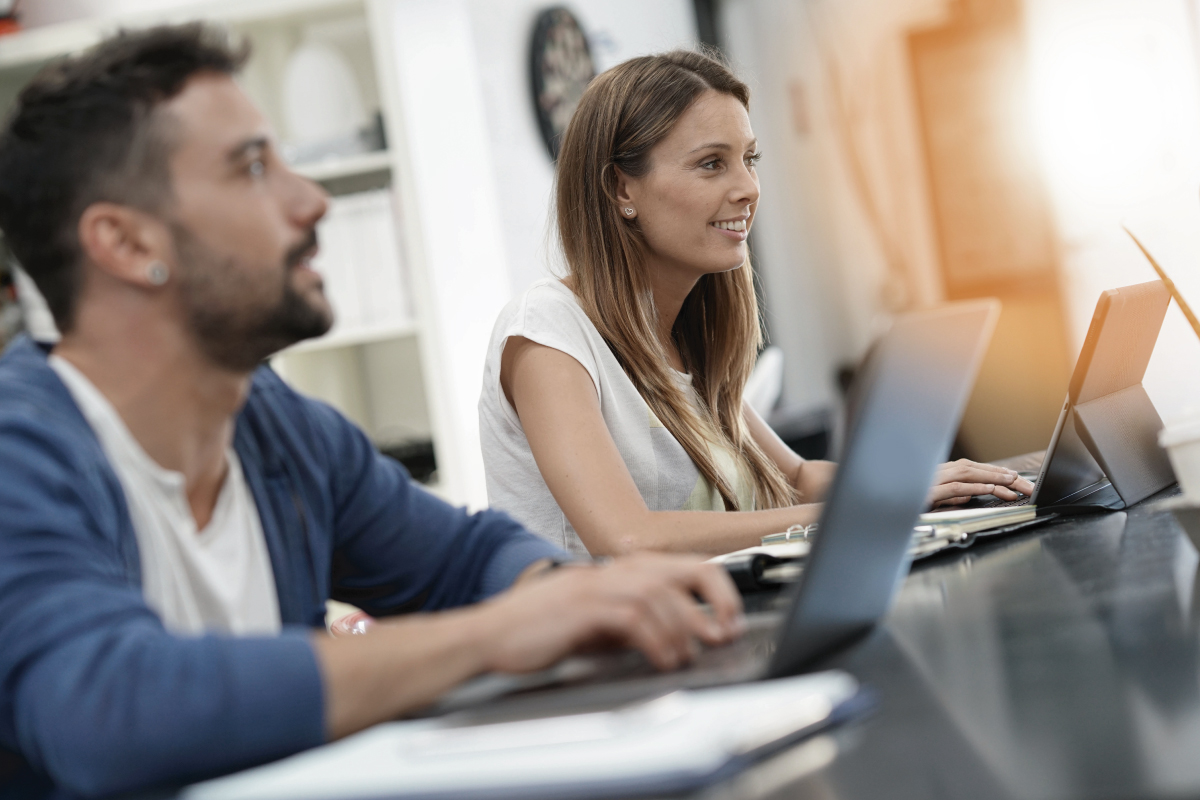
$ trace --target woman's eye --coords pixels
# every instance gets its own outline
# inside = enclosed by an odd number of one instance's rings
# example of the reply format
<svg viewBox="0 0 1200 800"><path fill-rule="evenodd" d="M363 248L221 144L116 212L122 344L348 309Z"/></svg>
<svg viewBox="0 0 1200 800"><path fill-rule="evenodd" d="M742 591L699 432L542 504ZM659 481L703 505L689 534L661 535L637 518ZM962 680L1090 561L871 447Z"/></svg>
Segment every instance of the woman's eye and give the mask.
<svg viewBox="0 0 1200 800"><path fill-rule="evenodd" d="M716 158L700 163L701 169L714 170L719 167L720 163L720 159Z"/></svg>
<svg viewBox="0 0 1200 800"><path fill-rule="evenodd" d="M747 166L753 168L761 160L762 156L762 152L757 152L750 155L745 158L745 162Z"/></svg>

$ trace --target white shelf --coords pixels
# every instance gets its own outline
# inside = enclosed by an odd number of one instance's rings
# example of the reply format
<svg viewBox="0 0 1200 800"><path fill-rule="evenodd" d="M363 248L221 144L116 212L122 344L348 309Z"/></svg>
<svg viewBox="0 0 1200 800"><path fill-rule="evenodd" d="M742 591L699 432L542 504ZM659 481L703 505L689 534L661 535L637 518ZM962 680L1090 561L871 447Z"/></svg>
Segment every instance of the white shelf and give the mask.
<svg viewBox="0 0 1200 800"><path fill-rule="evenodd" d="M0 37L0 70L34 64L81 51L124 27L141 27L155 24L176 23L197 19L217 20L226 24L238 25L274 18L301 17L307 15L334 12L347 8L362 8L362 0L197 0L181 7L162 10L141 11L125 15L99 17L33 28Z"/></svg>
<svg viewBox="0 0 1200 800"><path fill-rule="evenodd" d="M292 169L297 173L315 181L322 181L387 171L391 171L391 156L388 151L382 150L347 156L325 159L319 161L293 165Z"/></svg>
<svg viewBox="0 0 1200 800"><path fill-rule="evenodd" d="M277 356L284 356L301 353L319 351L365 344L390 339L395 339L414 335L419 331L415 322L402 323L340 331L334 331L320 338L303 341L280 352Z"/></svg>
<svg viewBox="0 0 1200 800"><path fill-rule="evenodd" d="M95 23L83 22L74 22L33 29L0 37L0 69L4 69L37 64L68 53L77 52L99 42L103 35L103 29Z"/></svg>

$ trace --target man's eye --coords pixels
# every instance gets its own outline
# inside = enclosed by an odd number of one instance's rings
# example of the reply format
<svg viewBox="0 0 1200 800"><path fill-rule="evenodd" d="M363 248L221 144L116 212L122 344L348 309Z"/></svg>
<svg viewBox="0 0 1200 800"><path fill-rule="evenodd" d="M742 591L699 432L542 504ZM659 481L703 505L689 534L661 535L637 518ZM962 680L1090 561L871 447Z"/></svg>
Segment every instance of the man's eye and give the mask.
<svg viewBox="0 0 1200 800"><path fill-rule="evenodd" d="M264 175L266 167L264 161L260 159L256 159L248 164L248 172L255 177L260 177Z"/></svg>

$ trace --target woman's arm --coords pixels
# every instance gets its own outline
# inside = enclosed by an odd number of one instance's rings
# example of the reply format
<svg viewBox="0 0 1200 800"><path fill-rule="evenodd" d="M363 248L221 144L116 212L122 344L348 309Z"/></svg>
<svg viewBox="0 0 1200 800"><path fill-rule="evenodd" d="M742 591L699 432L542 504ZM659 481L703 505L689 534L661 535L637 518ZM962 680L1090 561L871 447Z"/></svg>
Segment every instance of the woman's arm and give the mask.
<svg viewBox="0 0 1200 800"><path fill-rule="evenodd" d="M1005 501L1017 499L1019 493L1031 495L1034 486L1015 471L990 464L983 464L964 459L940 464L927 499L931 507L966 504L974 495L992 494ZM751 435L768 457L774 460L806 502L820 502L824 500L836 470L836 464L828 461L805 460L791 450L748 404L743 404L743 412Z"/></svg>
<svg viewBox="0 0 1200 800"><path fill-rule="evenodd" d="M815 504L733 514L697 511L650 511L642 498L604 422L595 388L585 368L569 355L521 337L511 337L506 344L501 365L501 385L519 417L539 470L552 494L592 556L615 555L637 550L684 551L717 554L759 544L762 535L785 530L789 525L815 523L821 508Z"/></svg>
<svg viewBox="0 0 1200 800"><path fill-rule="evenodd" d="M831 483L837 466L834 462L819 460L806 460L794 452L757 413L749 404L743 402L743 413L750 435L769 458L774 461L800 495L803 502L814 503L823 501Z"/></svg>

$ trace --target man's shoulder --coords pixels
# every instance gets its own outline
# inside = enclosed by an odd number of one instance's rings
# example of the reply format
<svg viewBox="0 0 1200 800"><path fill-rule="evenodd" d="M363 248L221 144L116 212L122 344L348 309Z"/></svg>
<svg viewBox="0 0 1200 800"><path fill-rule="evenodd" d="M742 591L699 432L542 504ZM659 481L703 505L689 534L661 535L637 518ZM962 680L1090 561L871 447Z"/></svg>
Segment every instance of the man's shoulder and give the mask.
<svg viewBox="0 0 1200 800"><path fill-rule="evenodd" d="M83 420L69 392L47 361L49 346L21 336L10 345L0 357L0 420L11 422L23 421L30 422L41 421L57 426L66 421L77 422Z"/></svg>
<svg viewBox="0 0 1200 800"><path fill-rule="evenodd" d="M26 491L23 487L35 486L48 492L69 485L76 491L88 486L111 488L111 473L99 444L68 390L47 362L49 347L21 336L0 357L0 482L12 492Z"/></svg>
<svg viewBox="0 0 1200 800"><path fill-rule="evenodd" d="M319 457L323 454L341 450L337 443L357 430L354 425L335 409L324 402L303 395L288 384L269 365L262 365L254 372L247 400L239 416L239 425L248 427L259 442L259 446L267 450L282 448L296 455L301 451Z"/></svg>

